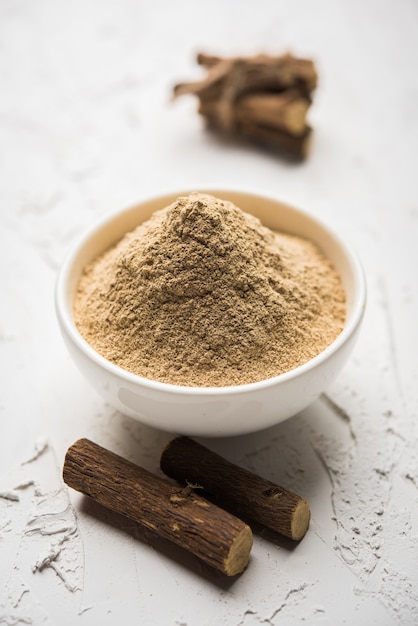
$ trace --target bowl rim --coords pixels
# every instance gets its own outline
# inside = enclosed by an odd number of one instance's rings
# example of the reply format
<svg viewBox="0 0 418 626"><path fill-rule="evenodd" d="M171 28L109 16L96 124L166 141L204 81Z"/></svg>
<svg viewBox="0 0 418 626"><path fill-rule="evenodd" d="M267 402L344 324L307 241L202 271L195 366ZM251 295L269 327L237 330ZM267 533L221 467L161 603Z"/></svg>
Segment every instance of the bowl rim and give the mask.
<svg viewBox="0 0 418 626"><path fill-rule="evenodd" d="M131 385L140 385L154 392L168 392L179 395L201 395L221 396L248 393L269 388L299 378L325 361L344 346L360 325L366 307L367 290L364 270L357 254L348 242L343 240L341 236L321 220L307 211L272 196L257 192L227 188L205 189L202 193L224 193L258 197L282 205L314 223L321 229L327 233L343 252L351 268L356 288L350 315L342 330L335 340L317 355L299 366L276 376L258 381L239 385L221 386L190 386L173 384L150 379L128 371L106 359L87 342L78 330L68 304L68 284L76 259L89 240L111 222L145 204L174 196L187 195L199 190L195 188L188 190L167 192L146 196L136 203L125 208L108 212L82 233L68 251L64 258L56 279L54 299L56 312L60 326L77 348L99 367L105 370L111 375L120 379Z"/></svg>

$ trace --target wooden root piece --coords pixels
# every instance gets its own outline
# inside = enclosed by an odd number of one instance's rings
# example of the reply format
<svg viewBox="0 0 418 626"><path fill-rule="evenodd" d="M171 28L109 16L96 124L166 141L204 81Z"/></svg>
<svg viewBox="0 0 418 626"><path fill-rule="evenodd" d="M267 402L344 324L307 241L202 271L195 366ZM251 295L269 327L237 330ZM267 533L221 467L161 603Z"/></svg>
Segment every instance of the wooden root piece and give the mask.
<svg viewBox="0 0 418 626"><path fill-rule="evenodd" d="M236 517L195 494L191 488L180 488L102 447L86 439L80 439L68 449L65 459L63 471L63 479L70 487L89 496L106 507L131 519L191 552L204 562L228 576L233 576L243 571L247 565L252 544L252 532L248 525Z"/></svg>
<svg viewBox="0 0 418 626"><path fill-rule="evenodd" d="M307 501L299 496L232 463L187 437L178 437L169 443L163 452L160 463L161 467L165 474L182 482L199 485L215 498L216 503L248 519L252 519L277 532L296 541L302 539L308 529L310 517L310 509Z"/></svg>
<svg viewBox="0 0 418 626"><path fill-rule="evenodd" d="M306 156L311 129L306 120L311 101L311 95L317 84L317 74L313 61L306 59L298 59L289 54L275 57L261 54L250 58L223 58L200 53L197 58L199 64L207 70L207 75L203 80L177 84L174 88L174 97L186 94L195 94L199 99L199 111L206 119L210 127L232 135L241 135L282 150L301 159Z"/></svg>
<svg viewBox="0 0 418 626"><path fill-rule="evenodd" d="M297 91L289 91L278 94L260 94L244 96L237 102L236 115L240 124L244 125L248 119L252 120L254 123L275 128L281 128L296 136L302 135L306 128L306 116L309 106L309 102L306 98L302 98Z"/></svg>

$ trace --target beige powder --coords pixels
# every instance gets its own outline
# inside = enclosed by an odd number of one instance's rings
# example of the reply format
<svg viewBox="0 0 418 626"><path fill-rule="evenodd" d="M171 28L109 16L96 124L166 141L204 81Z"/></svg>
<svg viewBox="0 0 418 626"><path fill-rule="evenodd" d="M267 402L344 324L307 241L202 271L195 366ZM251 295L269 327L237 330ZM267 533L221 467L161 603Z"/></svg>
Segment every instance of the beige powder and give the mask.
<svg viewBox="0 0 418 626"><path fill-rule="evenodd" d="M76 292L74 310L76 323L82 335L104 357L125 369L148 378L178 385L199 386L222 386L249 383L272 377L297 367L318 354L336 338L343 328L345 317L345 294L338 274L313 243L295 236L272 232L251 215L245 213L231 203L203 194L193 194L178 198L172 205L159 211L85 269Z"/></svg>

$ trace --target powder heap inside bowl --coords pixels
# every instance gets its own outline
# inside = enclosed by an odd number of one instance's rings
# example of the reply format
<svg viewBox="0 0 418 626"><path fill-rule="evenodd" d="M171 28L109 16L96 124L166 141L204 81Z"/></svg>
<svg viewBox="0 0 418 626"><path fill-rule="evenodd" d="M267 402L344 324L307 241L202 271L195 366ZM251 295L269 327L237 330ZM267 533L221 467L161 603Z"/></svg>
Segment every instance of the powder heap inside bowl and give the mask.
<svg viewBox="0 0 418 626"><path fill-rule="evenodd" d="M312 242L292 235L274 232L262 225L259 220L230 203L206 194L196 193L179 198L171 205L158 211L85 269L75 294L74 315L79 331L97 352L120 367L147 378L177 385L196 386L224 386L245 384L270 378L299 366L318 354L332 342L342 330L345 319L345 293L338 273Z"/></svg>

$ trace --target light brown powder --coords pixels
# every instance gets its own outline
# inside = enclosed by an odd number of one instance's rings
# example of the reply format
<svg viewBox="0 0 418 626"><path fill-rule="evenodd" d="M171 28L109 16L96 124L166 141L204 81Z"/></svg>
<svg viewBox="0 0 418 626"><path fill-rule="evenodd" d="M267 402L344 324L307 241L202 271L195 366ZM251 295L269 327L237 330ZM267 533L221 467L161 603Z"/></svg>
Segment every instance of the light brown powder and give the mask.
<svg viewBox="0 0 418 626"><path fill-rule="evenodd" d="M263 226L258 219L244 212L229 202L203 194L192 194L177 199L172 205L157 212L86 268L79 283L74 302L75 321L82 335L104 357L129 371L154 380L186 386L223 386L244 384L266 379L295 368L318 354L336 338L343 328L345 317L345 295L340 278L329 262L312 242L288 234L276 233Z"/></svg>

